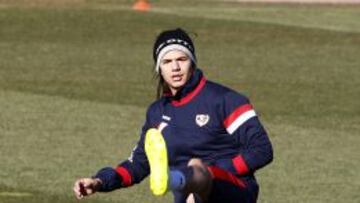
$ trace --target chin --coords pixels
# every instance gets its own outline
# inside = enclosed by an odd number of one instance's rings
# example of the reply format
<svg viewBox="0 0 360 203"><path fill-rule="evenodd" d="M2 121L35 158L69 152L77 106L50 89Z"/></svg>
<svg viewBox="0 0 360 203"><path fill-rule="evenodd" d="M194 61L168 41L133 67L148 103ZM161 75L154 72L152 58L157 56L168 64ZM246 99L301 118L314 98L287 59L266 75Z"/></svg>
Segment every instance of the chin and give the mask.
<svg viewBox="0 0 360 203"><path fill-rule="evenodd" d="M185 82L176 82L171 85L171 86L176 89L178 89L182 88L185 84Z"/></svg>

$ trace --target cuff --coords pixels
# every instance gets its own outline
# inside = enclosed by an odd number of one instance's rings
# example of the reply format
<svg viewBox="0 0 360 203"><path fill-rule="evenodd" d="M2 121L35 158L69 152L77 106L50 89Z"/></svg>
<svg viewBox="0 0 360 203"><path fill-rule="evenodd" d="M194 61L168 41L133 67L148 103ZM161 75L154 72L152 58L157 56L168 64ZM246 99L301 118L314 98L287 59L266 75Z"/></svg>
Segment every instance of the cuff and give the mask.
<svg viewBox="0 0 360 203"><path fill-rule="evenodd" d="M119 188L122 186L122 177L118 175L118 174L114 169L110 167L106 167L98 171L97 174L92 178L98 178L100 179L102 183L99 188L98 191L101 192L109 192Z"/></svg>
<svg viewBox="0 0 360 203"><path fill-rule="evenodd" d="M238 174L243 175L249 172L250 171L248 166L243 157L244 156L239 155L237 156L232 159L232 163L235 169Z"/></svg>
<svg viewBox="0 0 360 203"><path fill-rule="evenodd" d="M230 172L234 174L242 175L246 174L250 171L249 168L244 159L241 155L239 155L231 159L221 159L216 161L215 166Z"/></svg>

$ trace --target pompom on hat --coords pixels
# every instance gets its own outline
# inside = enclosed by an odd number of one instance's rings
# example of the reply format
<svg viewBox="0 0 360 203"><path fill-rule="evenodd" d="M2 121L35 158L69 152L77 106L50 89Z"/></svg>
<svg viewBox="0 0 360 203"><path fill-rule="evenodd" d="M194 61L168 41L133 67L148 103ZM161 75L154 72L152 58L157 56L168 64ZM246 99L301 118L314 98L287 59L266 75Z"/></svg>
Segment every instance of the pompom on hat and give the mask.
<svg viewBox="0 0 360 203"><path fill-rule="evenodd" d="M160 65L161 60L166 53L173 50L178 50L183 52L188 55L194 64L196 64L196 60L195 49L194 45L191 39L187 33L182 29L180 28L176 28L178 29L171 30L167 30L160 33L156 39L153 50L153 57L155 64L155 70L158 74L159 73Z"/></svg>

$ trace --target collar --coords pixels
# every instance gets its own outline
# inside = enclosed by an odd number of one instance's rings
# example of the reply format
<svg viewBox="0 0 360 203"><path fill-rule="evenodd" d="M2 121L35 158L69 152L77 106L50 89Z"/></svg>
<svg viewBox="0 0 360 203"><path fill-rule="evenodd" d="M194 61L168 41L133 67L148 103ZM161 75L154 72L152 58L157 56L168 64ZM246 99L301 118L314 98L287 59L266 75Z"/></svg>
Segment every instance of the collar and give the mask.
<svg viewBox="0 0 360 203"><path fill-rule="evenodd" d="M176 95L173 96L168 94L164 93L164 96L168 98L174 106L181 106L186 104L192 100L195 96L199 94L199 93L203 88L206 82L206 78L203 75L203 74L201 70L197 68L198 69L195 69L191 77L186 83L182 89L178 91Z"/></svg>

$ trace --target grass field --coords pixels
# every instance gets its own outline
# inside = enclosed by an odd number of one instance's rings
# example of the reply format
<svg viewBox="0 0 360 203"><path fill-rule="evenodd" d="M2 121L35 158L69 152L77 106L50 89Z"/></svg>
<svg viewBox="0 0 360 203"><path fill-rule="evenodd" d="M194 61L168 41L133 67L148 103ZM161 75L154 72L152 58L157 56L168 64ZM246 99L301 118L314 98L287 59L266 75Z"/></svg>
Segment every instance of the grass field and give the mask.
<svg viewBox="0 0 360 203"><path fill-rule="evenodd" d="M260 202L278 203L299 202L360 202L360 135L360 6L331 6L251 4L227 3L219 1L190 1L185 4L180 1L154 0L152 12L140 13L130 10L131 1L99 0L53 1L39 0L0 0L0 203L76 202L72 192L72 185L76 178L93 175L102 166L113 166L128 156L137 140L147 106L155 97L155 82L152 78L152 43L157 33L164 29L180 26L191 32L196 43L199 63L209 79L225 84L249 96L269 134L274 146L275 160L271 165L257 173L261 187ZM84 201L89 203L108 202L171 202L172 197L156 198L151 195L147 179L142 184L107 194L96 195Z"/></svg>

